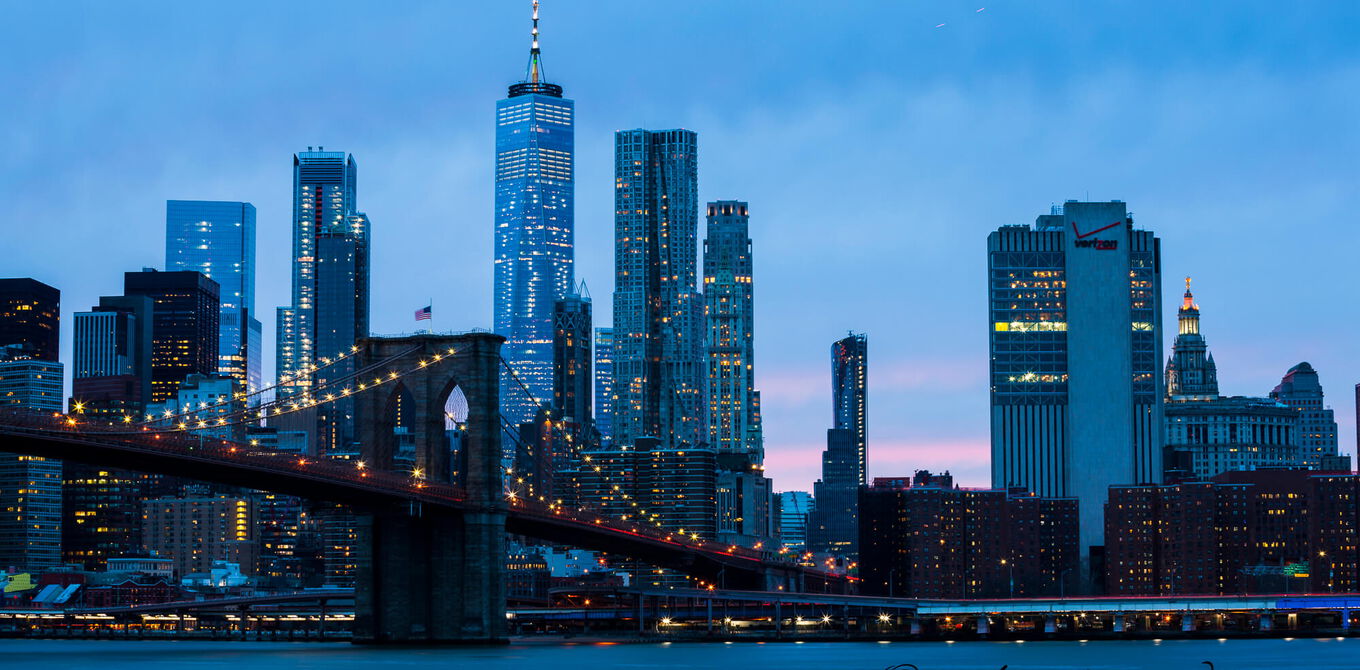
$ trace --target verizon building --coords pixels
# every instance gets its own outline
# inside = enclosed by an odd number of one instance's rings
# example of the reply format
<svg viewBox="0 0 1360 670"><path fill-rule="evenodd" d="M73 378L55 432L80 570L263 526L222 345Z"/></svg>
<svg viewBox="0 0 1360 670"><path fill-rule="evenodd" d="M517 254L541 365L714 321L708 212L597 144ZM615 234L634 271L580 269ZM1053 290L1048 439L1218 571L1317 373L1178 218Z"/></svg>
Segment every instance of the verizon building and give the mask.
<svg viewBox="0 0 1360 670"><path fill-rule="evenodd" d="M1080 506L1080 541L1085 557L1101 561L1104 542L1103 508L1110 486L1161 482L1162 472L1162 404L1159 240L1150 231L1136 230L1124 202L1069 202L1038 218L1034 226L1003 226L988 237L990 343L992 482L994 488L1024 487L1043 497L1076 497Z"/></svg>

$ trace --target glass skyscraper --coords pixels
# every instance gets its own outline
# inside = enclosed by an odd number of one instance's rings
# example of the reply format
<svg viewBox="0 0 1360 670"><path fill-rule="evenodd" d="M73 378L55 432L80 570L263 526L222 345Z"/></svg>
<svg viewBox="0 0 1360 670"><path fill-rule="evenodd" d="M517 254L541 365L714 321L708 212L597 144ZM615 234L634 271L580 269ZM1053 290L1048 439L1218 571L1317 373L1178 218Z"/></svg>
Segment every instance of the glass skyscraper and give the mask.
<svg viewBox="0 0 1360 670"><path fill-rule="evenodd" d="M166 271L195 270L211 278L220 285L219 373L236 379L243 388L251 391L261 388L261 348L262 326L255 314L255 263L256 211L253 205L245 202L169 200L167 204L166 225Z"/></svg>
<svg viewBox="0 0 1360 670"><path fill-rule="evenodd" d="M1003 226L988 237L992 482L994 488L1021 487L1045 497L1079 498L1081 547L1104 546L1103 510L1109 486L1162 482L1163 400L1161 361L1160 241L1149 231L1135 229L1124 202L1069 202L1028 226Z"/></svg>
<svg viewBox="0 0 1360 670"><path fill-rule="evenodd" d="M867 485L867 466L866 449L867 427L866 421L867 401L867 335L852 333L832 345L831 351L833 384L833 412L834 428L848 431L854 446L854 455L856 486Z"/></svg>
<svg viewBox="0 0 1360 670"><path fill-rule="evenodd" d="M182 381L191 374L208 375L217 373L219 362L218 352L220 307L219 302L220 287L214 280L196 271L159 272L154 270L125 273L124 296L145 296L152 300L151 367L150 398L142 402L160 403L174 398Z"/></svg>
<svg viewBox="0 0 1360 670"><path fill-rule="evenodd" d="M613 328L596 328L594 344L594 419L596 428L603 442L608 443L612 438L613 413L614 401L612 389L613 379Z"/></svg>
<svg viewBox="0 0 1360 670"><path fill-rule="evenodd" d="M656 131L638 129L616 132L615 175L615 290L613 298L614 376L613 439L617 446L630 446L641 437L657 437L663 449L706 443L708 435L704 397L708 386L704 366L704 303L696 287L697 257L697 134L683 129Z"/></svg>
<svg viewBox="0 0 1360 670"><path fill-rule="evenodd" d="M846 557L856 557L858 550L858 494L860 487L866 484L867 335L851 333L831 345L833 417L833 428L827 431L827 446L822 455L822 477L814 483L813 497L815 501L809 520L807 534L809 546L814 550L834 553Z"/></svg>
<svg viewBox="0 0 1360 670"><path fill-rule="evenodd" d="M494 311L494 330L507 338L501 352L532 395L532 401L508 371L502 370L501 411L513 425L532 420L538 409L533 402L550 403L553 390L553 309L555 301L567 296L573 288L574 201L574 101L562 97L562 87L544 80L538 40L538 14L535 2L531 50L524 80L509 86L508 96L496 103Z"/></svg>
<svg viewBox="0 0 1360 670"><path fill-rule="evenodd" d="M277 310L278 345L277 366L281 379L348 352L358 339L369 335L370 219L356 208L357 167L353 157L343 152L325 151L323 146L313 149L294 155L292 304ZM317 453L335 456L353 455L353 399L345 399L320 407L312 437ZM331 366L312 377L304 375L281 384L278 392L284 397L309 394L312 383L320 384L352 373L352 360Z"/></svg>

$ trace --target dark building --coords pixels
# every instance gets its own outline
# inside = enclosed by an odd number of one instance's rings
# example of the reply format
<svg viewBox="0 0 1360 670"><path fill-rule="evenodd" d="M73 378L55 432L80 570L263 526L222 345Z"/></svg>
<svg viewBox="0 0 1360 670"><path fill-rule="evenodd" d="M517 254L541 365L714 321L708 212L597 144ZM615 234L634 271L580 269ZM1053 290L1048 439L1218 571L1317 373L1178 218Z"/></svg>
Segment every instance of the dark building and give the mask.
<svg viewBox="0 0 1360 670"><path fill-rule="evenodd" d="M714 497L717 453L707 448L664 448L653 438L638 438L635 446L595 450L584 454L580 478L580 494L583 505L606 516L712 539L716 531L716 502Z"/></svg>
<svg viewBox="0 0 1360 670"><path fill-rule="evenodd" d="M72 369L73 385L73 407L78 405L87 417L97 420L118 421L125 415L140 416L150 401L154 302L149 296L104 296L90 311L75 313Z"/></svg>
<svg viewBox="0 0 1360 670"><path fill-rule="evenodd" d="M19 344L31 358L46 361L59 361L59 349L60 290L30 278L0 278L0 347Z"/></svg>
<svg viewBox="0 0 1360 670"><path fill-rule="evenodd" d="M822 477L814 483L813 506L809 514L807 533L808 549L819 552L828 552L846 556L855 556L857 536L856 523L859 485L853 434L850 430L833 428L827 431L827 447L822 454Z"/></svg>
<svg viewBox="0 0 1360 670"><path fill-rule="evenodd" d="M108 559L134 555L141 550L141 504L150 487L149 476L140 473L68 462L63 469L62 500L62 524L61 545L63 562L82 566L86 570L104 570Z"/></svg>
<svg viewBox="0 0 1360 670"><path fill-rule="evenodd" d="M850 332L847 337L837 341L831 347L833 405L833 428L827 432L827 447L822 456L822 477L814 483L814 505L809 515L808 532L808 547L814 551L829 552L848 557L855 557L858 537L856 521L859 488L866 484L867 335Z"/></svg>
<svg viewBox="0 0 1360 670"><path fill-rule="evenodd" d="M1079 561L1077 500L1070 498L1041 498L1021 491L959 489L953 485L952 477L921 471L912 478L876 478L873 485L860 490L859 560L862 593L915 598L954 598L1059 596L1076 583Z"/></svg>
<svg viewBox="0 0 1360 670"><path fill-rule="evenodd" d="M210 375L217 373L219 338L219 285L197 271L162 272L149 270L125 273L125 296L145 296L153 301L151 344L151 402L158 403L174 398L182 381L191 374Z"/></svg>
<svg viewBox="0 0 1360 670"><path fill-rule="evenodd" d="M1108 536L1106 586L1109 595L1158 595L1317 592L1352 592L1359 586L1360 568L1357 563L1357 503L1360 499L1360 477L1349 474L1321 474L1299 469L1264 469L1222 474L1210 482L1193 482L1167 486L1112 487L1106 508Z"/></svg>
<svg viewBox="0 0 1360 670"><path fill-rule="evenodd" d="M580 453L598 442L592 415L592 403L595 381L592 374L592 303L583 283L578 291L554 302L553 314L554 332L553 343L552 420L555 424L550 455L551 467L555 474L576 470L580 463ZM576 499L576 493L571 488L572 477L555 477L553 486L544 491L555 498Z"/></svg>

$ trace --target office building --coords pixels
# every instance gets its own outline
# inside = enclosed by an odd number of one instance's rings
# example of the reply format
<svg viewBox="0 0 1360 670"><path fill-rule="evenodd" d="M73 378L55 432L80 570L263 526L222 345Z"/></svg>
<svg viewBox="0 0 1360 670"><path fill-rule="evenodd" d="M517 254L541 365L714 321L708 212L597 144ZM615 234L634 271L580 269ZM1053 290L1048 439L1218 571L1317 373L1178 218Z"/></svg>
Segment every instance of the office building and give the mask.
<svg viewBox="0 0 1360 670"><path fill-rule="evenodd" d="M141 551L141 504L149 489L148 475L123 470L66 462L64 468L61 496L62 524L61 543L62 563L81 565L86 570L104 570L110 559L134 555Z"/></svg>
<svg viewBox="0 0 1360 670"><path fill-rule="evenodd" d="M776 535L781 546L796 552L803 552L807 546L809 514L814 504L812 495L804 491L779 492L776 497L777 519Z"/></svg>
<svg viewBox="0 0 1360 670"><path fill-rule="evenodd" d="M707 442L719 455L717 490L719 534L729 541L749 542L772 536L771 486L763 471L764 452L757 391L754 382L754 332L752 244L749 234L749 208L745 201L720 201L707 204L707 229L704 244L703 283L707 329L705 347L707 381Z"/></svg>
<svg viewBox="0 0 1360 670"><path fill-rule="evenodd" d="M663 449L698 445L707 441L704 395L708 387L704 368L703 301L697 289L697 134L687 130L650 131L641 129L615 132L615 290L613 298L614 375L613 440L616 445L631 445L643 437L657 437Z"/></svg>
<svg viewBox="0 0 1360 670"><path fill-rule="evenodd" d="M555 419L583 428L592 424L592 401L594 381L591 372L592 309L590 296L583 285L579 291L555 301L553 316L554 327L553 346L553 388L551 396Z"/></svg>
<svg viewBox="0 0 1360 670"><path fill-rule="evenodd" d="M141 416L150 398L154 301L148 296L104 296L91 311L74 313L72 370L73 382L72 405L92 420L117 421L124 416Z"/></svg>
<svg viewBox="0 0 1360 670"><path fill-rule="evenodd" d="M224 561L238 564L243 573L250 574L255 570L257 546L256 511L252 500L247 497L219 496L213 497L158 498L145 501L142 514L142 534L145 548L153 554L170 557L173 561L175 574L179 579L195 573L210 572L214 562Z"/></svg>
<svg viewBox="0 0 1360 670"><path fill-rule="evenodd" d="M219 373L235 378L243 390L254 391L262 388L262 327L255 310L255 272L256 210L252 204L243 202L168 200L166 217L166 271L196 271L216 281L220 286Z"/></svg>
<svg viewBox="0 0 1360 670"><path fill-rule="evenodd" d="M219 323L220 315L218 283L196 271L162 272L146 268L140 272L126 272L124 280L124 295L129 297L142 296L153 301L151 336L150 402L163 402L173 397L182 381L191 374L210 375L218 370Z"/></svg>
<svg viewBox="0 0 1360 670"><path fill-rule="evenodd" d="M280 397L307 396L314 390L354 373L352 360L332 361L349 353L357 340L369 334L369 304L371 220L357 208L357 166L352 156L343 152L308 149L293 156L293 224L292 303L277 310L277 369ZM305 422L313 444L314 454L346 458L357 453L354 441L354 401L348 398L318 407L314 422Z"/></svg>
<svg viewBox="0 0 1360 670"><path fill-rule="evenodd" d="M1216 365L1201 331L1200 309L1194 298L1188 277L1183 301L1178 311L1178 332L1165 372L1166 390L1163 470L1166 483L1202 480L1233 470L1252 470L1265 467L1300 467L1303 463L1299 440L1298 414L1275 399L1219 395Z"/></svg>
<svg viewBox="0 0 1360 670"><path fill-rule="evenodd" d="M1029 226L1003 226L988 237L992 484L997 489L1022 488L1043 497L1074 497L1080 500L1082 557L1098 560L1105 529L1101 514L1109 486L1161 482L1163 437L1161 357L1159 241L1150 231L1136 230L1124 202L1068 202Z"/></svg>
<svg viewBox="0 0 1360 670"><path fill-rule="evenodd" d="M965 598L1062 596L1074 585L1078 562L1078 502L1072 498L1042 498L1019 490L965 489L954 486L952 477L919 470L913 478L879 478L859 492L860 528L859 557L862 593L896 597L923 598Z"/></svg>
<svg viewBox="0 0 1360 670"><path fill-rule="evenodd" d="M1313 470L1350 471L1350 458L1341 454L1339 450L1337 426L1332 408L1326 406L1318 374L1308 362L1301 362L1288 370L1281 382L1270 393L1271 398L1295 411L1299 419L1299 444L1303 466Z"/></svg>
<svg viewBox="0 0 1360 670"><path fill-rule="evenodd" d="M613 366L613 328L596 328L594 347L594 420L597 432L604 443L612 441L614 397L613 390L614 371Z"/></svg>
<svg viewBox="0 0 1360 670"><path fill-rule="evenodd" d="M62 462L26 455L0 453L0 570L9 566L34 570L55 567L61 563L61 496ZM29 358L30 353L43 349L30 347L27 343L17 342L0 348L0 409L17 409L45 413L63 411L63 366L58 362Z"/></svg>
<svg viewBox="0 0 1360 670"><path fill-rule="evenodd" d="M27 356L38 360L59 361L60 291L39 281L29 278L2 278L0 282L0 347L11 345L22 345Z"/></svg>
<svg viewBox="0 0 1360 670"><path fill-rule="evenodd" d="M573 290L574 198L574 101L563 97L563 87L545 80L539 47L538 10L535 2L529 59L524 79L510 86L507 97L496 103L494 314L494 330L507 337L501 352L536 401L547 402L553 391L553 304ZM501 412L514 424L530 421L539 409L504 369L501 384Z"/></svg>

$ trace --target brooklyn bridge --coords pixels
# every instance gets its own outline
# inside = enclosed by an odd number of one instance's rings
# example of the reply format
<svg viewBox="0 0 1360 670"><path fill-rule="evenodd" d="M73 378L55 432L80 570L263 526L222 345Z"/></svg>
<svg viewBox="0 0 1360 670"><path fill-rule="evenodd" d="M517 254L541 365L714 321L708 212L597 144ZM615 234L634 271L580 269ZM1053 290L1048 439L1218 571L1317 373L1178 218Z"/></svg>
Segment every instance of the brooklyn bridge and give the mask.
<svg viewBox="0 0 1360 670"><path fill-rule="evenodd" d="M502 418L498 408L502 336L486 333L370 338L360 341L352 351L324 364L347 370L297 396L252 403L236 402L229 408L204 408L167 416L125 417L115 423L85 420L81 415L0 413L0 444L9 452L195 479L351 506L357 519L354 639L359 642L495 642L507 638L505 575L507 534L606 552L738 589L753 591L845 593L846 577L799 565L773 550L727 544L609 518L587 509L507 492L501 462ZM361 456L355 461L341 461L266 450L251 444L203 437L207 430L251 423L340 401L353 401ZM446 435L446 405L455 395L466 399L465 431L455 482ZM414 468L400 472L394 468L398 406L415 442Z"/></svg>

